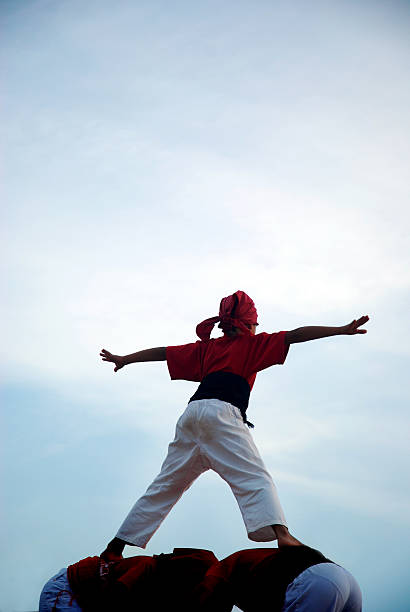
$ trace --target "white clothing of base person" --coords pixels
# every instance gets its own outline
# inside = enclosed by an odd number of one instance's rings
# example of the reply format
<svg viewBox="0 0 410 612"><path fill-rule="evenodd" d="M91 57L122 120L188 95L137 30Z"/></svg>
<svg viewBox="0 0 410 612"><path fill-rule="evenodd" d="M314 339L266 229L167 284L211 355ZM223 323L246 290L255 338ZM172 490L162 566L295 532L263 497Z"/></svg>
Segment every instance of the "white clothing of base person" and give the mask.
<svg viewBox="0 0 410 612"><path fill-rule="evenodd" d="M334 563L322 563L312 566L305 570L294 579L287 588L282 612L362 612L362 596L360 588L352 574L342 567Z"/></svg>

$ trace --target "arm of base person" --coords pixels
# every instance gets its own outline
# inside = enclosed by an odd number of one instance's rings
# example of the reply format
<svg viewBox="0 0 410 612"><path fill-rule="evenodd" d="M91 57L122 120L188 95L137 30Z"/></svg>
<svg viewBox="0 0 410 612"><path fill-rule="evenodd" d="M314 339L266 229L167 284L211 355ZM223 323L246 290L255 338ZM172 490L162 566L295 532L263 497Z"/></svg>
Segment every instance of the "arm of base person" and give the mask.
<svg viewBox="0 0 410 612"><path fill-rule="evenodd" d="M147 362L152 361L162 361L166 360L166 347L157 347L139 351L135 353L123 356L115 355L104 349L101 350L100 355L103 361L111 362L115 364L114 373L126 365L133 363Z"/></svg>
<svg viewBox="0 0 410 612"><path fill-rule="evenodd" d="M367 329L358 329L369 320L369 316L365 315L356 320L356 319L347 325L334 327L318 326L310 326L302 327L286 332L286 342L290 344L308 341L336 335L348 335L363 334L367 333Z"/></svg>

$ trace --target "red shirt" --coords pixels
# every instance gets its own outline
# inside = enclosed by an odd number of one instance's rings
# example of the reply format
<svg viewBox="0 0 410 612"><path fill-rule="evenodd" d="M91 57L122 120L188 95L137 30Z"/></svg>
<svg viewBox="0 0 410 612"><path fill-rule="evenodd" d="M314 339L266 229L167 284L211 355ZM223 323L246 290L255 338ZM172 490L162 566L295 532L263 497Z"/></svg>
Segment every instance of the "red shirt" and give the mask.
<svg viewBox="0 0 410 612"><path fill-rule="evenodd" d="M279 612L282 608L286 590L289 584L301 573L309 567L318 563L329 562L321 552L306 546L285 546L281 548L250 549L239 551L216 563L209 569L203 581L195 591L194 596L198 604L196 610L203 612L230 612L234 604L245 612L259 612L264 609L273 612Z"/></svg>
<svg viewBox="0 0 410 612"><path fill-rule="evenodd" d="M180 612L185 609L182 605L196 586L200 583L209 567L218 561L211 551L200 549L188 549L176 548L171 554L155 556L138 556L125 558L117 562L106 563L98 557L88 557L67 568L68 581L77 600L84 612L96 612L104 609L109 597L126 597L127 605L119 599L114 609L122 610L134 608L154 612L165 610L172 612L176 610Z"/></svg>
<svg viewBox="0 0 410 612"><path fill-rule="evenodd" d="M177 346L169 346L166 350L167 363L171 379L179 379L200 382L208 374L218 371L224 371L239 375L247 380L251 389L254 383L257 372L276 364L284 364L289 347L285 340L286 330L272 334L262 333L254 335L241 335L233 337L225 336L218 338Z"/></svg>
<svg viewBox="0 0 410 612"><path fill-rule="evenodd" d="M156 567L156 561L151 556L138 556L123 559L117 562L106 563L97 556L87 558L67 567L67 575L70 586L81 608L86 612L92 612L103 609L103 604L109 595L107 588L111 587L116 583L120 583L129 592L135 584L138 584L141 600L148 594Z"/></svg>

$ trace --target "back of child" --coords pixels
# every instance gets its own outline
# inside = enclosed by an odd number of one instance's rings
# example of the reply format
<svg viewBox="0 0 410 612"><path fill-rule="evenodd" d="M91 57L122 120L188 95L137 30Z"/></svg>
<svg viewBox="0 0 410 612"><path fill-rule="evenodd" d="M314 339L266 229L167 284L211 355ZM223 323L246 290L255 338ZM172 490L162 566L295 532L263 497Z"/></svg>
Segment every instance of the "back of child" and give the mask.
<svg viewBox="0 0 410 612"><path fill-rule="evenodd" d="M369 320L366 316L340 327L311 326L271 334L265 333L255 334L257 324L257 311L251 298L242 290L222 299L218 316L207 319L198 325L196 330L200 340L189 344L148 349L124 357L113 355L104 349L100 352L103 360L115 363L115 371L130 363L166 359L171 378L201 382L177 423L174 440L169 445L168 452L159 474L131 510L114 538L103 553L106 560L118 558L126 543L144 548L174 505L200 474L212 468L229 484L241 511L249 539L260 542L278 540L278 546L301 544L289 533L274 483L260 456L249 431L246 413L250 394L257 372L273 365L285 363L290 344L341 334L350 335L367 332L358 328ZM211 332L216 322L225 334L220 338L210 339Z"/></svg>

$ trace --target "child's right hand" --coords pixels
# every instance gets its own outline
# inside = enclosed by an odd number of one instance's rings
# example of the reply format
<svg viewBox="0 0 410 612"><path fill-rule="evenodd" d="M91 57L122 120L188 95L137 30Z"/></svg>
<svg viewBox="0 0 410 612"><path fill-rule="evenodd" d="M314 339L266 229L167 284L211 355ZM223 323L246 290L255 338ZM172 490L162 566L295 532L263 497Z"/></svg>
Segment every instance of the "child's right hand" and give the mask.
<svg viewBox="0 0 410 612"><path fill-rule="evenodd" d="M120 369L125 365L123 357L116 355L111 354L110 352L104 349L102 349L100 353L100 357L101 356L103 361L111 362L115 364L114 372L118 371Z"/></svg>

